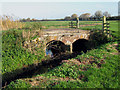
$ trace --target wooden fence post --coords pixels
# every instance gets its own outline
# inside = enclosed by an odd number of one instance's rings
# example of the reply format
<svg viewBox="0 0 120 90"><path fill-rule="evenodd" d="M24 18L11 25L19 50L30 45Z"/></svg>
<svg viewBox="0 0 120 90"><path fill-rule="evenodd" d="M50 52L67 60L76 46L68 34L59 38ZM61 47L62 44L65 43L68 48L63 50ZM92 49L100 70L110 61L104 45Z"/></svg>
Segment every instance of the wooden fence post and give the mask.
<svg viewBox="0 0 120 90"><path fill-rule="evenodd" d="M76 26L76 28L79 28L79 17L77 17Z"/></svg>
<svg viewBox="0 0 120 90"><path fill-rule="evenodd" d="M71 28L73 28L73 21L71 21Z"/></svg>
<svg viewBox="0 0 120 90"><path fill-rule="evenodd" d="M106 16L103 16L103 34L105 31L106 27L104 26L106 26L105 22L106 24Z"/></svg>
<svg viewBox="0 0 120 90"><path fill-rule="evenodd" d="M69 27L72 28L73 28L73 22L72 20L69 24Z"/></svg>
<svg viewBox="0 0 120 90"><path fill-rule="evenodd" d="M110 28L109 30L110 24L109 26L110 23L108 21L107 26L107 36L110 37Z"/></svg>
<svg viewBox="0 0 120 90"><path fill-rule="evenodd" d="M76 22L71 21L69 24L69 27L72 28L79 28L79 18L78 16Z"/></svg>
<svg viewBox="0 0 120 90"><path fill-rule="evenodd" d="M110 28L109 24L111 23L107 22L106 23L106 18L107 17L103 16L103 33L107 34L108 37L110 37L110 33L109 26Z"/></svg>

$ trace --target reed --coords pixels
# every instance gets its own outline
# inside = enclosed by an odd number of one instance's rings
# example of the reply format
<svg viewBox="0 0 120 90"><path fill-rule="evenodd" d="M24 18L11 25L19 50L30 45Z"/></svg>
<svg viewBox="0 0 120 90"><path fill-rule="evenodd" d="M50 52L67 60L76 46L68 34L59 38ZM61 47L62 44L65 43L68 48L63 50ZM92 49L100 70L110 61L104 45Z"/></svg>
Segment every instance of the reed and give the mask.
<svg viewBox="0 0 120 90"><path fill-rule="evenodd" d="M17 19L14 19L14 17L5 15L1 16L0 17L0 28L1 26L0 30L4 30L17 29L22 29L25 25L25 24L21 22Z"/></svg>

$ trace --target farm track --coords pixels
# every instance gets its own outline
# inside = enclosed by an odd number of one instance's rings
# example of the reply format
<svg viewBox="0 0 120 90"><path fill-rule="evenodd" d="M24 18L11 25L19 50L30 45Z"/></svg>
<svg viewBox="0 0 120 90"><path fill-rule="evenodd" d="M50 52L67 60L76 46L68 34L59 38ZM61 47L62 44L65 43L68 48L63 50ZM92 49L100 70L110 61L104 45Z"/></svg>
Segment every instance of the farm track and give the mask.
<svg viewBox="0 0 120 90"><path fill-rule="evenodd" d="M12 77L8 77L10 78L8 79L3 82L2 83L2 88L4 88L12 81L14 81L18 79L26 78L30 78L35 75L44 73L48 71L48 68L52 69L55 68L55 67L60 65L63 59L64 60L65 60L73 58L77 56L78 54L77 53L72 53L74 54L62 54L57 56L53 58L47 59L49 60L44 60L40 63L30 65L27 67L22 68L23 72L23 73L18 74ZM80 55L80 52L79 54Z"/></svg>

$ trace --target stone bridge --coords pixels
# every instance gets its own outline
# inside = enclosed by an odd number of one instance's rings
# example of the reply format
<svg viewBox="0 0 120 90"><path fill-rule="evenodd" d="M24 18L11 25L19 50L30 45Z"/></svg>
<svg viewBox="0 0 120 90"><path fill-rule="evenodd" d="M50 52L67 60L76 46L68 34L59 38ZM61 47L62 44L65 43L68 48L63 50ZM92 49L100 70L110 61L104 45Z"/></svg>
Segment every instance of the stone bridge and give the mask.
<svg viewBox="0 0 120 90"><path fill-rule="evenodd" d="M45 49L46 51L46 49L50 44L56 42L54 41L60 42L65 45L68 46L69 46L69 50L72 54L73 50L73 44L75 48L78 49L80 48L78 47L82 47L83 48L85 44L83 45L82 46L82 41L84 44L84 41L88 41L89 40L90 32L89 30L85 30L75 29L51 29L53 30L49 29L47 30L43 30L43 32L41 36L42 37L37 38L33 40L34 42L43 41L44 41ZM81 45L76 44L75 46L74 43L79 40L80 40L81 40ZM61 48L63 49L66 47Z"/></svg>

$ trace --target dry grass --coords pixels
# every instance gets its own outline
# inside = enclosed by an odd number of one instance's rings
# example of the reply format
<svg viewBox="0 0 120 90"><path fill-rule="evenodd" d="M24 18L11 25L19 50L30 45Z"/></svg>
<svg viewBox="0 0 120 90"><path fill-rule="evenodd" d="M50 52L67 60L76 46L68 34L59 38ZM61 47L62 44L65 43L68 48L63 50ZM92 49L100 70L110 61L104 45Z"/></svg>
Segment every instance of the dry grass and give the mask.
<svg viewBox="0 0 120 90"><path fill-rule="evenodd" d="M18 20L15 20L12 16L8 16L5 15L1 16L0 17L0 28L1 26L0 31L3 30L16 29L21 29L26 25L24 24Z"/></svg>
<svg viewBox="0 0 120 90"><path fill-rule="evenodd" d="M25 40L23 43L23 48L24 48L30 51L30 52L35 54L36 55L40 54L42 52L38 53L38 52L43 50L44 46L43 41L38 40L38 38L42 37L42 31L40 30L26 30L28 31L23 30L22 32L22 36Z"/></svg>

